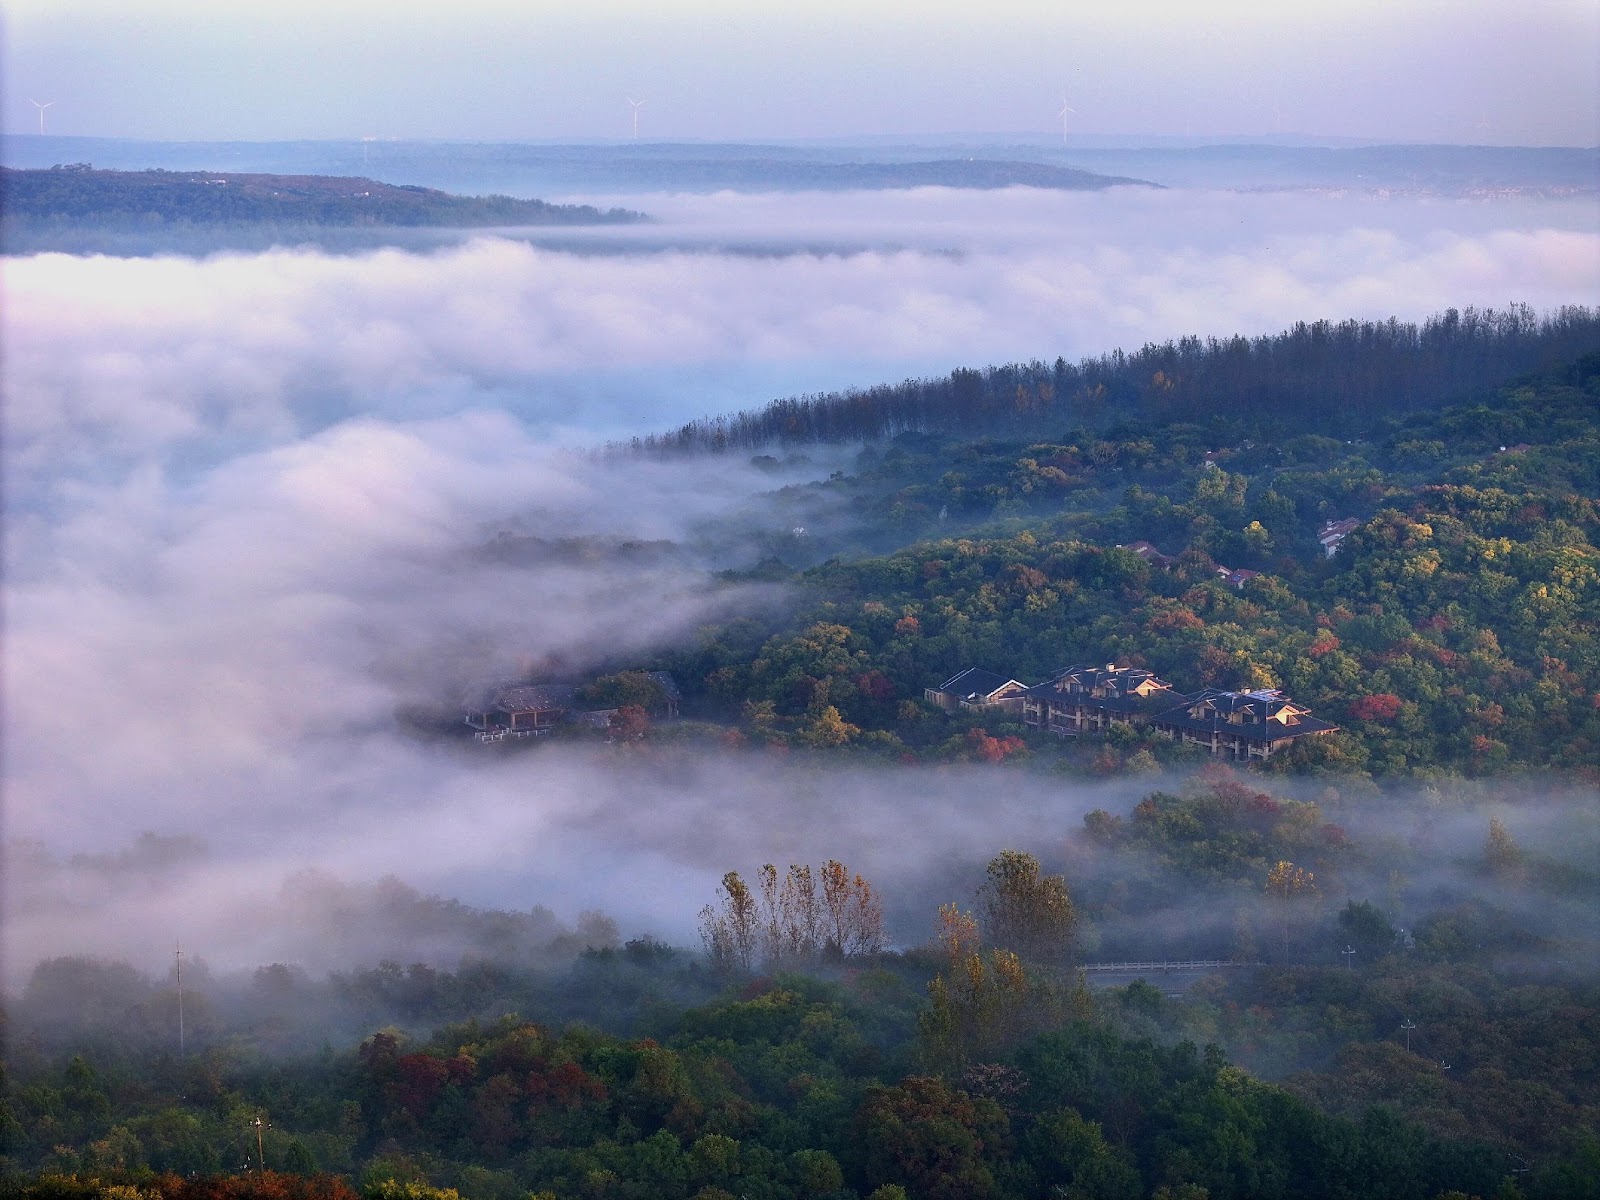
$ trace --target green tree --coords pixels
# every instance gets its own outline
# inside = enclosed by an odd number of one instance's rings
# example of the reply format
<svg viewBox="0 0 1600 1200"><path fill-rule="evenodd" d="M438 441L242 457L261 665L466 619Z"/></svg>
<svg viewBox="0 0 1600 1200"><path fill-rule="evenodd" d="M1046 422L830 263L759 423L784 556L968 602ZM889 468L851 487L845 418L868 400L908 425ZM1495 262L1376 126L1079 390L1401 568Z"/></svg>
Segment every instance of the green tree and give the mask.
<svg viewBox="0 0 1600 1200"><path fill-rule="evenodd" d="M1051 1195L1067 1200L1138 1200L1144 1191L1139 1173L1125 1154L1118 1153L1106 1142L1099 1124L1087 1121L1073 1108L1060 1108L1042 1117L1029 1132L1027 1140L1030 1161Z"/></svg>
<svg viewBox="0 0 1600 1200"><path fill-rule="evenodd" d="M1050 965L1064 964L1071 959L1077 920L1076 911L1062 876L1044 876L1036 856L1009 849L996 856L987 866L987 877L978 894L984 938L988 944L1012 950L1027 961Z"/></svg>
<svg viewBox="0 0 1600 1200"><path fill-rule="evenodd" d="M668 696L662 684L649 673L637 671L629 671L601 677L578 689L576 697L580 704L592 709L606 709L635 706L654 716L666 715Z"/></svg>
<svg viewBox="0 0 1600 1200"><path fill-rule="evenodd" d="M1358 954L1360 961L1372 961L1394 950L1399 932L1389 921L1382 911L1369 902L1350 900L1338 914L1337 925L1339 940Z"/></svg>
<svg viewBox="0 0 1600 1200"><path fill-rule="evenodd" d="M1498 877L1508 880L1520 879L1524 866L1524 854L1503 822L1496 816L1490 819L1484 850L1484 859L1490 871Z"/></svg>
<svg viewBox="0 0 1600 1200"><path fill-rule="evenodd" d="M1317 893L1314 873L1299 867L1289 860L1279 860L1269 871L1265 885L1266 894L1277 910L1282 954L1287 958L1292 928L1295 922L1309 904L1314 903Z"/></svg>
<svg viewBox="0 0 1600 1200"><path fill-rule="evenodd" d="M973 1099L937 1078L912 1076L893 1087L876 1086L869 1090L856 1114L851 1141L857 1152L858 1172L867 1190L898 1184L910 1195L935 1200L987 1200L1001 1196L993 1168L1006 1157L1009 1127L1005 1114L993 1101Z"/></svg>

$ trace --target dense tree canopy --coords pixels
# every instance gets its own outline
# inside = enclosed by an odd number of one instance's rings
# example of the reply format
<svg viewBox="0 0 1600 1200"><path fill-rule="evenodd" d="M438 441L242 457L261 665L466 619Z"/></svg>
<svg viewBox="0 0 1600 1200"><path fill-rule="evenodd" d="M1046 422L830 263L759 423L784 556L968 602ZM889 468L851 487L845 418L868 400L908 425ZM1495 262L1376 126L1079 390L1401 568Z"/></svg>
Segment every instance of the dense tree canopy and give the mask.
<svg viewBox="0 0 1600 1200"><path fill-rule="evenodd" d="M778 400L763 409L695 421L671 433L635 440L635 447L657 451L746 450L771 446L881 439L909 431L996 437L1030 436L1066 427L1097 428L1135 418L1167 423L1221 421L1279 435L1355 432L1376 418L1474 395L1528 372L1553 369L1597 348L1600 315L1576 305L1541 319L1523 305L1501 311L1450 310L1423 323L1345 321L1302 323L1274 336L1200 339L1194 336L1081 361L1006 365L855 391ZM1434 448L1423 439L1410 452L1424 456Z"/></svg>
<svg viewBox="0 0 1600 1200"><path fill-rule="evenodd" d="M1393 419L1356 444L1306 436L1217 446L1200 427L1138 425L1033 445L908 437L860 457L858 474L819 485L814 503L851 509L832 536L818 519L815 539L845 552L789 574L801 600L785 627L745 619L703 631L699 646L671 656L673 671L710 711L738 717L749 739L996 762L1013 756L1014 717L950 717L919 704L923 689L973 665L1032 683L1073 662L1119 662L1151 669L1179 690L1279 688L1343 731L1273 758L1272 767L1394 775L1455 771L1488 775L1513 766L1600 768L1600 357L1591 356L1552 379L1503 391L1496 400ZM1139 737L1099 743L1090 757L1105 771L1172 757L1171 743ZM1355 526L1330 559L1316 541L1320 528L1345 517ZM1170 557L1163 564L1124 547L1150 541ZM1259 571L1255 577L1224 578L1218 569Z"/></svg>

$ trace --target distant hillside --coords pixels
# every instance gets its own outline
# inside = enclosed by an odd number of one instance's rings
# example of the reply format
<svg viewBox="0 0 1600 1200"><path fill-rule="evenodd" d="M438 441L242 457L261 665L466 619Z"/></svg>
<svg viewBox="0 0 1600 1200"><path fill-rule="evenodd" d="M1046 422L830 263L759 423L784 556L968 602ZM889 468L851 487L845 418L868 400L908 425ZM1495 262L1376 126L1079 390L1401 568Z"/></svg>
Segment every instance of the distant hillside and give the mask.
<svg viewBox="0 0 1600 1200"><path fill-rule="evenodd" d="M646 188L729 189L744 191L809 190L867 190L924 187L991 189L1019 186L1061 190L1097 190L1119 185L1160 186L1143 180L1103 174L1045 163L975 157L926 161L879 161L825 162L773 156L728 157L707 155L700 157L624 158L619 155L614 161L588 164L595 182Z"/></svg>
<svg viewBox="0 0 1600 1200"><path fill-rule="evenodd" d="M1054 436L1069 428L1103 428L1126 420L1244 423L1256 437L1271 429L1350 436L1389 416L1453 402L1600 351L1600 310L1571 305L1541 316L1521 304L1501 310L1448 310L1418 325L1395 320L1300 323L1278 335L1222 339L1190 337L1070 363L1063 359L956 370L948 376L776 400L765 407L701 419L664 433L632 440L631 447L654 452L744 451L763 447L875 440L907 432L1030 437Z"/></svg>
<svg viewBox="0 0 1600 1200"><path fill-rule="evenodd" d="M499 195L466 197L412 185L398 186L358 177L197 172L96 170L86 163L42 169L0 168L0 194L9 242L13 233L76 229L86 226L119 229L266 225L290 227L466 227L619 223L645 220L644 214L622 209L601 210L591 206L560 205Z"/></svg>
<svg viewBox="0 0 1600 1200"><path fill-rule="evenodd" d="M960 140L930 144L795 145L631 142L590 145L401 141L361 142L156 142L115 139L0 135L0 164L21 168L84 160L132 171L161 166L173 171L251 172L328 175L355 173L456 192L538 194L808 190L885 189L930 186L981 189L1018 186L1087 191L1165 178L1144 169L1161 164L1139 160L1137 170L1113 162L1085 164L1074 149L1069 163L1066 146L986 146Z"/></svg>
<svg viewBox="0 0 1600 1200"><path fill-rule="evenodd" d="M1600 160L1593 148L1427 145L1197 144L1191 139L1125 139L1114 145L1076 134L1068 145L1058 135L958 136L924 139L877 138L825 143L735 144L632 141L595 144L424 141L172 142L0 133L0 164L41 169L55 163L86 161L132 171L161 166L173 171L218 170L287 174L360 175L466 193L619 195L644 191L707 192L858 187L955 186L1100 187L1133 179L1186 188L1347 190L1358 195L1488 198L1582 198L1600 194ZM1067 169L1067 175L1031 175L1028 170L1039 166Z"/></svg>

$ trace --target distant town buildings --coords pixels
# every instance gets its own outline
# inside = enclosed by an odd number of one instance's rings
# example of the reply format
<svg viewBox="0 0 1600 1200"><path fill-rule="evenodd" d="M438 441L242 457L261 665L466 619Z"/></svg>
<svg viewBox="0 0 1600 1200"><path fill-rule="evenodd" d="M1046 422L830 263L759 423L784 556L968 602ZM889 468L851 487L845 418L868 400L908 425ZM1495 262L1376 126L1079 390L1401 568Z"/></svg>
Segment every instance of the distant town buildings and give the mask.
<svg viewBox="0 0 1600 1200"><path fill-rule="evenodd" d="M1214 756L1231 758L1237 761L1262 760L1299 738L1336 732L1338 727L1310 716L1310 710L1275 690L1241 692L1205 689L1153 719L1156 731L1187 744L1203 747Z"/></svg>
<svg viewBox="0 0 1600 1200"><path fill-rule="evenodd" d="M1101 666L1073 666L1056 673L1047 681L1026 690L1022 710L1024 722L1066 736L1105 732L1114 724L1136 724L1173 705L1179 697L1167 683L1148 671L1109 665Z"/></svg>
<svg viewBox="0 0 1600 1200"><path fill-rule="evenodd" d="M1147 728L1184 744L1202 747L1213 756L1240 761L1261 761L1300 738L1335 733L1339 727L1313 717L1310 710L1274 689L1239 692L1208 688L1191 695L1183 694L1148 670L1109 664L1067 667L1032 688L988 671L969 669L925 693L929 700L948 710L993 708L1020 714L1024 723L1064 737L1105 733L1117 725Z"/></svg>
<svg viewBox="0 0 1600 1200"><path fill-rule="evenodd" d="M549 732L556 725L564 722L574 706L576 687L561 685L531 684L497 684L478 689L464 698L465 723L482 734L508 733L517 737L526 737Z"/></svg>
<svg viewBox="0 0 1600 1200"><path fill-rule="evenodd" d="M1247 569L1232 570L1228 568L1219 566L1217 570L1218 577L1224 582L1237 589L1242 589L1249 580L1260 577L1261 572Z"/></svg>
<svg viewBox="0 0 1600 1200"><path fill-rule="evenodd" d="M1170 571L1178 561L1176 557L1164 554L1153 544L1145 539L1124 545L1120 545L1116 548L1129 550L1143 560L1164 571ZM1237 570L1223 566L1218 566L1215 573L1223 582L1240 590L1249 580L1259 577L1262 572L1246 569Z"/></svg>
<svg viewBox="0 0 1600 1200"><path fill-rule="evenodd" d="M576 685L528 683L495 683L471 689L463 699L464 723L476 731L479 741L500 741L507 737L524 738L548 734L561 724L578 724L607 729L618 708L585 709L579 708ZM670 719L679 716L682 694L671 674L663 670L643 673L658 686L660 695L660 715Z"/></svg>

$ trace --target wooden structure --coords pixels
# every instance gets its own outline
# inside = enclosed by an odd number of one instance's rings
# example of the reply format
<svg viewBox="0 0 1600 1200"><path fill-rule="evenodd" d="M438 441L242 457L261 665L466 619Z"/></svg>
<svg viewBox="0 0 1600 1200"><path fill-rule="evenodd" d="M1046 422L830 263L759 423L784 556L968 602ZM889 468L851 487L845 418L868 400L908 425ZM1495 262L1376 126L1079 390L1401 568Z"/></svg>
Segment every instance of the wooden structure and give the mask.
<svg viewBox="0 0 1600 1200"><path fill-rule="evenodd" d="M970 668L945 681L939 688L926 688L924 694L925 699L947 711L996 709L1016 715L1022 714L1026 686L1019 681L975 668Z"/></svg>
<svg viewBox="0 0 1600 1200"><path fill-rule="evenodd" d="M1056 673L1050 680L1025 690L1022 711L1024 723L1065 736L1076 736L1086 733L1102 733L1117 724L1145 725L1158 713L1170 707L1178 697L1170 685L1147 670L1108 664L1101 666L1072 666Z"/></svg>
<svg viewBox="0 0 1600 1200"><path fill-rule="evenodd" d="M1169 556L1163 553L1148 540L1139 540L1126 545L1120 545L1116 548L1128 550L1145 561L1164 570L1170 570L1177 559L1173 556Z"/></svg>
<svg viewBox="0 0 1600 1200"><path fill-rule="evenodd" d="M664 710L660 715L668 719L676 719L680 714L682 694L673 676L668 671L652 671L647 673L661 688Z"/></svg>
<svg viewBox="0 0 1600 1200"><path fill-rule="evenodd" d="M1334 733L1339 727L1311 716L1310 710L1275 690L1240 692L1205 689L1153 719L1151 723L1157 731L1187 744L1204 747L1211 755L1241 761L1263 760L1299 738Z"/></svg>
<svg viewBox="0 0 1600 1200"><path fill-rule="evenodd" d="M564 685L536 684L497 684L480 690L467 698L465 705L465 724L490 737L509 733L515 736L530 736L543 734L569 719L574 707L575 688Z"/></svg>

